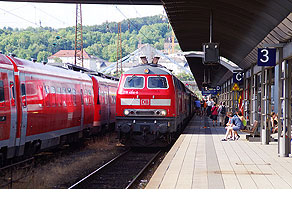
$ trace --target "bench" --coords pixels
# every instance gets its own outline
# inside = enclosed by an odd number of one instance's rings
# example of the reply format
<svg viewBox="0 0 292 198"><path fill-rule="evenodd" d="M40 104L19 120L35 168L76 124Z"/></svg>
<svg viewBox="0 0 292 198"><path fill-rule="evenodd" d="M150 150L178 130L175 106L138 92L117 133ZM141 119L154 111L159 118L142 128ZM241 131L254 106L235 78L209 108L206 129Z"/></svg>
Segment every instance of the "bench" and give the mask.
<svg viewBox="0 0 292 198"><path fill-rule="evenodd" d="M241 132L252 134L255 134L255 132L258 126L258 121L255 120L252 126L252 129L251 126L246 128L249 128L247 129L241 130Z"/></svg>

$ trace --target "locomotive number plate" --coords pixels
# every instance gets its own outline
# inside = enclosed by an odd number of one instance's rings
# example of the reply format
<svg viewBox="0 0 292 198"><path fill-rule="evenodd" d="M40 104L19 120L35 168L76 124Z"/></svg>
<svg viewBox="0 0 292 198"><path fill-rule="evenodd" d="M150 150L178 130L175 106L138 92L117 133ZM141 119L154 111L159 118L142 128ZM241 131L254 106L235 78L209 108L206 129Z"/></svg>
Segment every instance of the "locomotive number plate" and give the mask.
<svg viewBox="0 0 292 198"><path fill-rule="evenodd" d="M149 105L149 99L141 99L141 105Z"/></svg>

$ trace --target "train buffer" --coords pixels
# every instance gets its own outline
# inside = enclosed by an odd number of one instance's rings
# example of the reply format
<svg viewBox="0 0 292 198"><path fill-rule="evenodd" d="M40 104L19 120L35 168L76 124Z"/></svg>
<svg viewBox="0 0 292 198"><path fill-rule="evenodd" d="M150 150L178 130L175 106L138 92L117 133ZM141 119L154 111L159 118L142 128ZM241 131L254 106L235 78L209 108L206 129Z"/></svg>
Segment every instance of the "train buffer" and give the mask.
<svg viewBox="0 0 292 198"><path fill-rule="evenodd" d="M212 121L208 118L201 119L195 116L190 122L161 163L145 188L150 189L269 189L292 188L292 174L290 170L292 170L292 158L281 158L277 157L277 152L278 146L276 142L272 142L268 145L263 145L259 142L250 142L245 139L246 133L240 133L241 139L234 141L221 141L225 134L225 128L218 126L212 127ZM211 126L206 128L202 126Z"/></svg>

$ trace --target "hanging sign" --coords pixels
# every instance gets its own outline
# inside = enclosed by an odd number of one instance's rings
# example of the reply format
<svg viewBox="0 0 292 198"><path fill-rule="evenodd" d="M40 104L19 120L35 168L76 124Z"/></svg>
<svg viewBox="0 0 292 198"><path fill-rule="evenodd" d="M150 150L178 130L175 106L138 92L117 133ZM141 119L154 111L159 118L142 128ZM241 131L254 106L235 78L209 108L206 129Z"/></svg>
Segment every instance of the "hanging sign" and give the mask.
<svg viewBox="0 0 292 198"><path fill-rule="evenodd" d="M237 83L234 83L233 88L232 86L232 91L239 91L240 89Z"/></svg>
<svg viewBox="0 0 292 198"><path fill-rule="evenodd" d="M236 83L241 83L243 81L244 73L242 72L236 72L238 73L233 73L233 82Z"/></svg>
<svg viewBox="0 0 292 198"><path fill-rule="evenodd" d="M202 89L202 94L203 96L210 95L217 95L217 90L214 88L210 88L206 89Z"/></svg>
<svg viewBox="0 0 292 198"><path fill-rule="evenodd" d="M258 48L258 66L275 66L276 64L276 48Z"/></svg>

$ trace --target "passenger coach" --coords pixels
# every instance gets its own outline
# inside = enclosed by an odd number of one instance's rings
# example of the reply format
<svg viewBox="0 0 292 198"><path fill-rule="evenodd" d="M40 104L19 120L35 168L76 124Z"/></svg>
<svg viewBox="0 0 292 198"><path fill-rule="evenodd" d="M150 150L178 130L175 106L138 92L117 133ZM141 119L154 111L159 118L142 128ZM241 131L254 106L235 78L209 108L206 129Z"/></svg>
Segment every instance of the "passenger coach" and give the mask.
<svg viewBox="0 0 292 198"><path fill-rule="evenodd" d="M98 132L103 129L115 124L115 107L117 84L117 79L106 78L98 73L80 70L76 67L70 69L42 64L17 58L12 56L7 56L0 54L0 167L3 160L19 156L30 155L38 151L50 148L65 143L77 141L84 136L93 132Z"/></svg>

